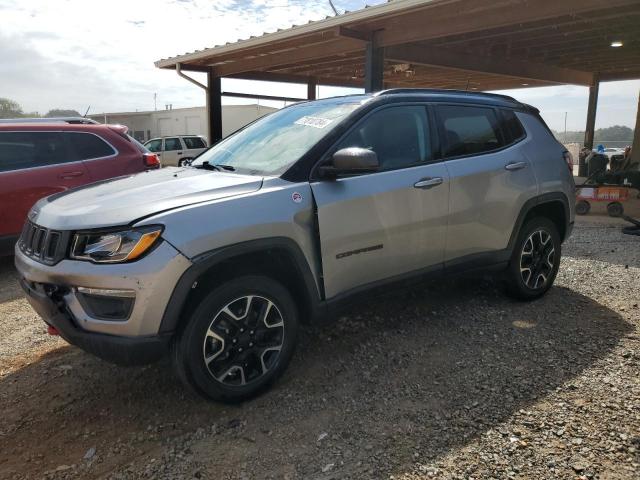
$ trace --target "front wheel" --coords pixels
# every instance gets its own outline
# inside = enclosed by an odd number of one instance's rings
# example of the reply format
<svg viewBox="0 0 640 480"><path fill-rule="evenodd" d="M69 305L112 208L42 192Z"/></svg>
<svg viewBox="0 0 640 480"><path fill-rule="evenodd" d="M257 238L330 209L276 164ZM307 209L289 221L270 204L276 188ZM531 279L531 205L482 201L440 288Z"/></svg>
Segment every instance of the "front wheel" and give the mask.
<svg viewBox="0 0 640 480"><path fill-rule="evenodd" d="M217 287L203 299L190 318L187 325L174 344L174 362L180 378L206 398L227 402L239 402L255 396L270 386L285 370L292 356L295 347L298 327L298 314L296 306L288 290L279 283L269 278L260 276L243 276Z"/></svg>
<svg viewBox="0 0 640 480"><path fill-rule="evenodd" d="M530 220L524 225L519 234L513 251L507 273L507 290L510 295L521 300L532 300L540 297L546 293L553 284L558 271L561 255L561 243L559 234L554 223L545 218L539 217Z"/></svg>

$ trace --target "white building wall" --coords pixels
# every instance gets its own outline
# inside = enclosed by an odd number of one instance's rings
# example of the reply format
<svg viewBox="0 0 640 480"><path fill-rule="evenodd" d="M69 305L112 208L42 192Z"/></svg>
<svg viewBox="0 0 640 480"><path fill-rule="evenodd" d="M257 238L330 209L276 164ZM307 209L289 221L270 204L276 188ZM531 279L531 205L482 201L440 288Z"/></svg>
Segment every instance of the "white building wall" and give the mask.
<svg viewBox="0 0 640 480"><path fill-rule="evenodd" d="M207 138L207 120L205 107L193 107L168 110L163 110L144 112L115 113L90 115L89 117L102 123L122 124L128 126L131 132L138 140L143 141L157 137L179 135L201 135ZM222 110L223 136L227 136L247 124L262 116L272 112L278 109L252 104L254 105L223 105Z"/></svg>

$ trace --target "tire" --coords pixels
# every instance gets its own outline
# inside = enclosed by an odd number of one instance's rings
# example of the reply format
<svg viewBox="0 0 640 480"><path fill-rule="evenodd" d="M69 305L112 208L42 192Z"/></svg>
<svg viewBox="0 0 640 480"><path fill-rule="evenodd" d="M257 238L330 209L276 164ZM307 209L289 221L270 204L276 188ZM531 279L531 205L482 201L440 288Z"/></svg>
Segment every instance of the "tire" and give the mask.
<svg viewBox="0 0 640 480"><path fill-rule="evenodd" d="M619 202L612 202L607 205L607 212L609 216L614 217L620 217L624 214L624 210L623 205Z"/></svg>
<svg viewBox="0 0 640 480"><path fill-rule="evenodd" d="M202 300L173 344L173 359L176 370L181 379L198 393L208 399L230 403L237 403L251 398L262 392L281 376L288 365L295 349L299 320L296 305L289 291L279 283L266 276L241 276L217 287Z"/></svg>
<svg viewBox="0 0 640 480"><path fill-rule="evenodd" d="M590 203L584 200L582 200L576 203L575 210L576 214L581 215L585 215L589 213L591 207Z"/></svg>
<svg viewBox="0 0 640 480"><path fill-rule="evenodd" d="M179 167L188 166L190 166L193 160L192 158L181 158L183 159L179 159L178 164Z"/></svg>
<svg viewBox="0 0 640 480"><path fill-rule="evenodd" d="M545 294L553 284L557 274L561 257L561 243L558 231L554 223L543 217L535 217L527 222L521 229L514 247L507 272L507 291L511 296L520 300L534 300Z"/></svg>

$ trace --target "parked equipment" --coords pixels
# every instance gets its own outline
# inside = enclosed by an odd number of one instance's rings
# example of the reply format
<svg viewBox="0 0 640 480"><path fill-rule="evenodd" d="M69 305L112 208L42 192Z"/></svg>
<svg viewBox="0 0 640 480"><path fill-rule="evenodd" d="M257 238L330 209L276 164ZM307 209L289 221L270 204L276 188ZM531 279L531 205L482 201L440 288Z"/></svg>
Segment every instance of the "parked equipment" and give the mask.
<svg viewBox="0 0 640 480"><path fill-rule="evenodd" d="M577 188L576 195L576 214L580 215L584 215L588 214L591 208L591 202L608 202L607 207L607 213L613 217L619 217L623 215L624 209L622 202L626 202L629 197L629 188L625 186L593 186L583 185Z"/></svg>

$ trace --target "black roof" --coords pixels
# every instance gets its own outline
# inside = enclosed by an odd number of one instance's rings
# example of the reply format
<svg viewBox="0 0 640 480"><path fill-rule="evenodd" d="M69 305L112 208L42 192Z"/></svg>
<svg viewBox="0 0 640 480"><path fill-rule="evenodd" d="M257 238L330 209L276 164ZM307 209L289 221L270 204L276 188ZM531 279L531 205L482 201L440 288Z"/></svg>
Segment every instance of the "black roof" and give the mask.
<svg viewBox="0 0 640 480"><path fill-rule="evenodd" d="M490 93L458 90L432 89L416 88L398 88L379 91L373 94L374 97L378 97L387 98L391 96L395 98L400 97L414 97L418 96L422 99L428 98L430 100L449 102L460 102L484 104L507 107L512 108L529 110L534 108L528 105L522 103L512 97L506 95Z"/></svg>

